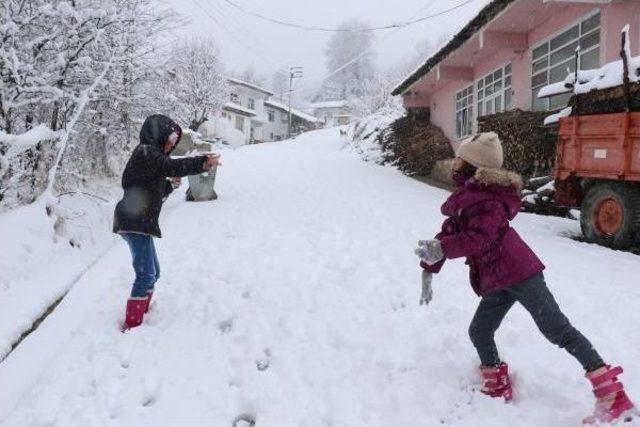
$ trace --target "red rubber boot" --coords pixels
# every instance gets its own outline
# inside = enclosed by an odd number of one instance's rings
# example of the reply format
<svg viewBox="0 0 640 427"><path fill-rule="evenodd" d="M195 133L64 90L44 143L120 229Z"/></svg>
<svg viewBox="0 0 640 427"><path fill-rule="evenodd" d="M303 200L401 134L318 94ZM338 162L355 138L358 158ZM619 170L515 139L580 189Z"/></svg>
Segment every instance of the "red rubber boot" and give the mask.
<svg viewBox="0 0 640 427"><path fill-rule="evenodd" d="M617 376L624 372L621 367L613 367L607 365L591 372L588 372L585 376L591 383L593 387L593 392L596 398L596 403L593 415L582 420L584 424L594 424L609 423L619 420L630 421L634 416L638 416L638 412L631 401L625 393L623 384L619 382Z"/></svg>
<svg viewBox="0 0 640 427"><path fill-rule="evenodd" d="M480 366L480 370L483 378L483 387L481 392L495 398L504 398L505 402L509 402L513 396L513 392L511 383L508 372L508 366L506 363L502 363L499 367L494 367Z"/></svg>
<svg viewBox="0 0 640 427"><path fill-rule="evenodd" d="M122 327L122 333L130 329L138 326L142 323L146 308L148 299L147 297L132 297L127 300L126 310L125 321Z"/></svg>

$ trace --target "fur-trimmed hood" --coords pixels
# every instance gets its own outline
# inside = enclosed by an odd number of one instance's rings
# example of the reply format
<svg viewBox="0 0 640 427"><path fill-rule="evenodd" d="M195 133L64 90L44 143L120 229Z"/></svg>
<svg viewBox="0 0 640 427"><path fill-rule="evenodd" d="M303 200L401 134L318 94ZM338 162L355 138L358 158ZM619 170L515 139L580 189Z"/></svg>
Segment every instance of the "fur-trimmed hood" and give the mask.
<svg viewBox="0 0 640 427"><path fill-rule="evenodd" d="M487 186L496 185L506 187L513 187L519 191L522 189L523 183L521 176L517 173L502 169L478 168L473 178L476 181L480 184Z"/></svg>
<svg viewBox="0 0 640 427"><path fill-rule="evenodd" d="M500 201L505 207L508 213L509 219L513 219L520 210L521 204L520 191L522 187L522 178L516 173L501 169L479 168L473 177L467 180L460 186L455 191L443 205L441 209L442 213L447 216L458 216L460 212L469 207L476 204L487 201Z"/></svg>

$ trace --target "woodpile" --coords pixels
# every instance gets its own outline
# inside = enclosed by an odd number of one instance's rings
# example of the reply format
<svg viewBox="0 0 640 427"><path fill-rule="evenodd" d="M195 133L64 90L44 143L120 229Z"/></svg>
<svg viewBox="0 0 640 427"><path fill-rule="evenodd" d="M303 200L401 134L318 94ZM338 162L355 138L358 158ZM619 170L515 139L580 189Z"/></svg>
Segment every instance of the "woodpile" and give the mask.
<svg viewBox="0 0 640 427"><path fill-rule="evenodd" d="M379 134L380 143L385 154L385 163L395 163L404 174L411 175L428 176L436 161L452 158L454 154L450 142L441 129L430 123L428 117L408 114L393 122L386 132Z"/></svg>
<svg viewBox="0 0 640 427"><path fill-rule="evenodd" d="M510 111L478 117L478 132L485 132L493 131L498 134L502 142L505 157L504 168L521 174L525 179L536 176L549 175L553 169L555 158L555 151L557 136L557 127L545 127L543 123L544 119L550 113L546 112L530 112L516 109Z"/></svg>
<svg viewBox="0 0 640 427"><path fill-rule="evenodd" d="M626 112L629 106L629 111L640 111L640 83L636 82L631 82L629 86L630 101L628 106L625 97L624 90L624 86L621 85L610 88L590 91L587 93L578 95L574 94L569 101L568 105L572 108L572 115L585 115L615 113L619 113Z"/></svg>
<svg viewBox="0 0 640 427"><path fill-rule="evenodd" d="M554 200L555 190L554 179L550 176L543 176L529 179L526 183L522 191L522 211L543 215L548 215L564 217L568 216L570 209L556 206Z"/></svg>

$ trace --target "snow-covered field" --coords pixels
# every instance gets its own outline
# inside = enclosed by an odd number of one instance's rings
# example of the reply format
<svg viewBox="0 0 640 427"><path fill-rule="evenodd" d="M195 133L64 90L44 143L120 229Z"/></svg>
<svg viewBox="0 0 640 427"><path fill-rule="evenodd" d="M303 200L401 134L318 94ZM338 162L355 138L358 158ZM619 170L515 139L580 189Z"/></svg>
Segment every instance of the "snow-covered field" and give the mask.
<svg viewBox="0 0 640 427"><path fill-rule="evenodd" d="M503 355L516 374L516 400L509 406L473 391L477 384L476 357L466 331L478 300L467 283L467 270L462 261L450 262L434 281L434 299L428 307L418 306L420 272L413 251L416 240L433 236L441 222L439 207L448 194L406 177L395 170L363 162L345 149L336 129L309 133L293 141L253 146L225 153L217 184L219 201L187 204L181 195L174 195L161 220L165 238L156 241L163 271L152 308L143 326L122 335L118 329L132 277L128 249L119 241L76 279L70 291L53 313L0 364L0 426L229 426L239 417L256 419L256 426L577 426L594 401L577 361L545 341L525 311L516 305L496 336ZM640 399L639 264L637 256L574 241L565 236L579 232L576 221L522 214L514 224L547 264L546 277L562 308L609 362L625 366L623 378L633 398ZM47 257L31 247L37 258L0 253L3 268L25 270L29 262L33 277L68 266L54 254ZM31 274L11 275L22 283L28 284ZM30 223L14 220L12 227L30 229ZM29 301L15 301L7 310L17 310Z"/></svg>

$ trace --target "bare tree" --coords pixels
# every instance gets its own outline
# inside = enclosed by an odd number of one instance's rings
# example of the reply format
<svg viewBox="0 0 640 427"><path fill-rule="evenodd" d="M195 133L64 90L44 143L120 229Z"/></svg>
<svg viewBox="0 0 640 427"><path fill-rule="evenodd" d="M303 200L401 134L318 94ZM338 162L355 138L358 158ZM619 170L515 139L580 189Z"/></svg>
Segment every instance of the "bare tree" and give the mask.
<svg viewBox="0 0 640 427"><path fill-rule="evenodd" d="M163 111L171 111L178 121L196 131L209 117L209 115L220 109L228 99L228 86L219 52L213 40L201 38L192 38L179 41L172 50L169 56L170 60L166 63L160 79L161 86L157 86L161 91L158 97Z"/></svg>
<svg viewBox="0 0 640 427"><path fill-rule="evenodd" d="M344 31L335 32L329 40L325 51L327 68L330 73L335 73L323 83L321 97L325 99L343 99L353 96L363 96L366 92L367 81L375 76L374 54L371 49L374 42L374 34L369 31L363 31L369 25L356 19L349 19L337 27ZM359 55L359 59L344 67L351 61Z"/></svg>
<svg viewBox="0 0 640 427"><path fill-rule="evenodd" d="M265 81L265 78L257 73L253 64L251 64L245 68L243 72L238 75L238 78L243 81L254 84L260 86L264 85Z"/></svg>

